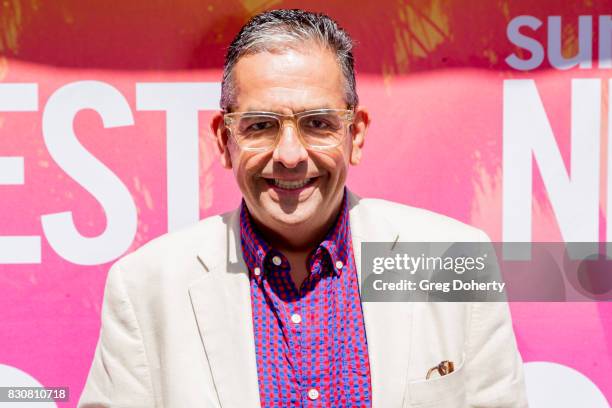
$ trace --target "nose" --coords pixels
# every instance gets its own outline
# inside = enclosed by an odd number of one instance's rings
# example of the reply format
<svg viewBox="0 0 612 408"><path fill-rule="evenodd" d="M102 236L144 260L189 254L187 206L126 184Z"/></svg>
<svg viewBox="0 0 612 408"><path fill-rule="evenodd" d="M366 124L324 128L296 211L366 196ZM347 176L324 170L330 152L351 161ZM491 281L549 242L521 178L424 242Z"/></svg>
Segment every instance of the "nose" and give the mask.
<svg viewBox="0 0 612 408"><path fill-rule="evenodd" d="M288 126L283 126L280 131L280 139L273 152L273 160L281 163L288 168L294 168L301 162L307 160L308 154L297 133L297 129L292 125Z"/></svg>

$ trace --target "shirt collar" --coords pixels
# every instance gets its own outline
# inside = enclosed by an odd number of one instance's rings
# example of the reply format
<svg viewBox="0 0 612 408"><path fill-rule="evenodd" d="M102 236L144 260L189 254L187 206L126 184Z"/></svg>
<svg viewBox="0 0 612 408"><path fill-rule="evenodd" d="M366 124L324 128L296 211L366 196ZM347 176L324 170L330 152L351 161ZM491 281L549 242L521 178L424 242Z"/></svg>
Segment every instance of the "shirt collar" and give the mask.
<svg viewBox="0 0 612 408"><path fill-rule="evenodd" d="M264 274L266 263L266 259L276 255L280 255L280 252L276 250L268 244L257 229L243 199L241 204L240 215L240 231L242 250L243 255L251 276L258 280L262 278ZM329 255L333 272L340 275L347 264L347 256L351 238L350 231L348 197L346 186L345 188L340 211L333 225L327 233L325 237L319 244L312 253L313 256L324 255L322 252L327 252ZM254 274L255 268L259 268L259 274Z"/></svg>

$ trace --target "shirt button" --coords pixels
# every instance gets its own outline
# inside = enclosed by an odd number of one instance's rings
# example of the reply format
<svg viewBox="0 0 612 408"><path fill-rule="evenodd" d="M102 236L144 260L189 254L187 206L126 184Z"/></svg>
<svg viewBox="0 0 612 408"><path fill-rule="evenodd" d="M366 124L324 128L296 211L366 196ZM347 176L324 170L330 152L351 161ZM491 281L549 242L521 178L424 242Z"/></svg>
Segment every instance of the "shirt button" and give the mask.
<svg viewBox="0 0 612 408"><path fill-rule="evenodd" d="M292 323L299 324L302 320L301 316L298 314L296 313L291 316Z"/></svg>
<svg viewBox="0 0 612 408"><path fill-rule="evenodd" d="M274 256L272 259L273 264L277 266L280 266L282 262L281 258L278 256Z"/></svg>
<svg viewBox="0 0 612 408"><path fill-rule="evenodd" d="M313 388L311 388L308 392L308 398L311 400L315 400L319 397L319 393L317 389Z"/></svg>
<svg viewBox="0 0 612 408"><path fill-rule="evenodd" d="M254 273L257 277L258 276L261 274L261 269L259 267L255 267L254 269Z"/></svg>
<svg viewBox="0 0 612 408"><path fill-rule="evenodd" d="M337 269L342 269L344 265L342 261L338 260L339 261L336 261L335 265Z"/></svg>

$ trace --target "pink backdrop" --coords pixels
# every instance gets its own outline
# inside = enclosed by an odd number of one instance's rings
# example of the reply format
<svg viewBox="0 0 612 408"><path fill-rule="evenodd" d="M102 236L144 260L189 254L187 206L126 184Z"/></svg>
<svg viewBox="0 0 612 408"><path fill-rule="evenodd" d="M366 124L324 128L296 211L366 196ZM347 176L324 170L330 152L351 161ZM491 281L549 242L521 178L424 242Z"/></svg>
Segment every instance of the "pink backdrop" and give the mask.
<svg viewBox="0 0 612 408"><path fill-rule="evenodd" d="M178 6L154 9L145 1L124 2L112 10L68 0L46 4L13 0L0 5L0 158L23 157L0 162L0 238L0 311L0 365L17 368L46 386L70 386L71 401L57 406L75 406L87 375L98 334L103 287L109 265L119 256L168 231L168 219L178 215L167 207L168 174L181 163L167 160L167 142L172 125L163 109L147 110L145 100L166 105L172 97L138 95L136 83L167 83L176 92L183 84L203 106L216 98L224 47L249 15L264 8L304 6L299 2L228 1L206 2L184 1ZM612 233L606 233L610 183L610 83L612 63L604 58L612 37L599 17L612 14L611 1L586 1L562 6L554 2L458 2L432 0L415 2L389 1L351 5L309 2L307 8L327 12L337 19L356 37L359 96L373 116L362 164L351 169L348 186L362 196L377 197L435 210L486 230L493 240L512 238L504 228L517 222L507 205L526 198L504 189L508 174L523 162L503 155L504 147L522 143L516 130L504 125L504 115L513 115L527 123L549 123L558 151L544 149L549 156L560 158L571 178L590 162L576 159L588 129L572 140L572 124L593 122L589 112L599 112L595 137L599 149L583 155L599 160L596 183L584 183L586 194L551 195L551 183L539 174L545 160L534 159L530 231L534 241L561 241L586 235L563 233L581 220L579 213L574 224L560 216L554 205L566 196L565 205L576 209L595 196L596 240L612 241ZM601 407L601 394L612 402L612 304L594 303L515 303L511 305L519 348L526 362L553 362L578 372L576 378L586 378L585 406ZM105 165L129 192L137 209L137 229L125 249L103 261L84 266L62 252L42 226L45 215L69 211L83 240L103 235L113 197L103 204L89 191L97 186L80 182L70 171L69 135L61 132L62 118L52 117L48 129L44 125L44 113L65 112L72 103L83 107L71 122L79 144ZM236 207L240 198L231 173L220 167L209 137L208 122L212 109L201 109L191 123L199 143L199 169L176 177L199 177L199 202L193 200L201 218ZM562 16L560 48L568 59L580 50L578 15L592 16L593 34L587 42L593 49L592 64L561 69L549 63L550 16ZM511 53L526 61L532 55L509 39L508 24L521 15L534 16L543 23L537 30L520 29L543 45L545 61L524 72L505 61ZM123 100L134 124L106 129L99 113L87 107L105 97L80 81L94 81L115 95L109 115L118 114ZM23 236L40 237L40 260L36 260L37 248L23 250L33 259L19 261L8 240ZM534 406L538 406L534 383L546 391L562 383L532 374L529 379ZM546 115L525 111L509 96L512 88L527 104L540 101ZM173 144L189 147L189 129L183 122ZM520 87L519 79L532 80L540 99ZM594 92L581 94L576 79L590 79L584 87ZM98 259L95 250L81 253L83 259ZM201 94L198 83L212 83ZM65 89L80 89L84 92L67 95ZM565 378L563 369L548 378ZM58 147L50 145L56 136Z"/></svg>

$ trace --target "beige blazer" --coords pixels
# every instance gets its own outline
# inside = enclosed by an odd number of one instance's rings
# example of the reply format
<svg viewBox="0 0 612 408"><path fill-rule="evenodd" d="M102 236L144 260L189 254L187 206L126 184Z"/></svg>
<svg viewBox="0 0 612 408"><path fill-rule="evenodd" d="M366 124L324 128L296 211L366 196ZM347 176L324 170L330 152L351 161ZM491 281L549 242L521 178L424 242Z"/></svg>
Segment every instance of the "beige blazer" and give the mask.
<svg viewBox="0 0 612 408"><path fill-rule="evenodd" d="M116 262L110 270L105 288L100 335L92 366L78 407L248 408L260 406L253 331L249 279L240 246L239 211L203 219L193 227L159 237ZM521 358L517 350L508 308L506 303L467 303L363 302L363 310L371 371L373 408L413 407L526 407L526 402ZM488 239L483 232L442 215L378 199L362 199L350 193L350 221L356 265L360 268L360 244L364 241L480 241ZM456 367L453 373L425 381L427 370L443 360L452 360Z"/></svg>

